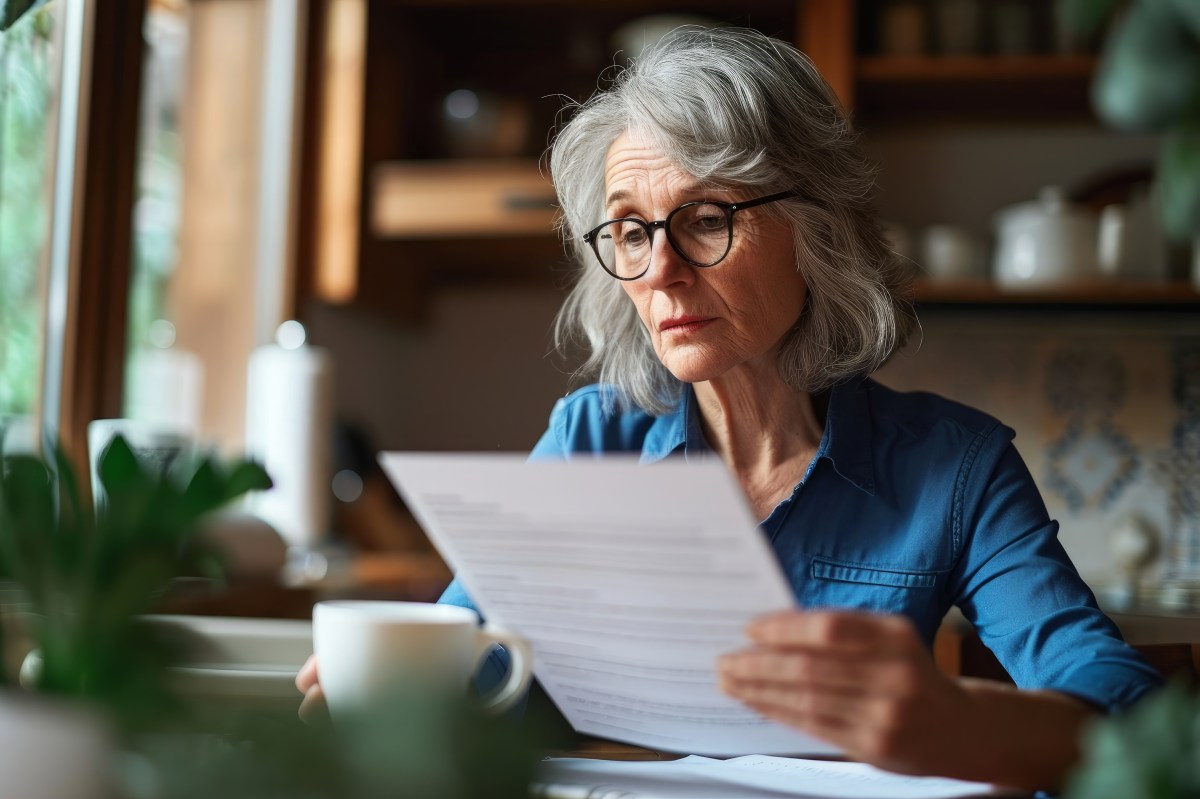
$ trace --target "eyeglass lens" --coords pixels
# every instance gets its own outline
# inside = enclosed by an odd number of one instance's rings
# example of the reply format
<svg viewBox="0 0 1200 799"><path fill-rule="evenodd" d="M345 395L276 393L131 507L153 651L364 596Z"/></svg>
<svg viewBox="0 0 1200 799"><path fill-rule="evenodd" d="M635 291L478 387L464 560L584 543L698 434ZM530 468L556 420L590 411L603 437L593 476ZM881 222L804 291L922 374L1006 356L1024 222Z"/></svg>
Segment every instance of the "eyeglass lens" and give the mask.
<svg viewBox="0 0 1200 799"><path fill-rule="evenodd" d="M669 242L678 254L695 266L710 266L721 260L730 249L732 228L728 211L725 207L707 203L698 203L679 208L668 217L666 231ZM642 275L649 266L653 244L652 228L644 222L626 219L612 221L598 231L595 236L595 249L605 268L618 277L628 279Z"/></svg>

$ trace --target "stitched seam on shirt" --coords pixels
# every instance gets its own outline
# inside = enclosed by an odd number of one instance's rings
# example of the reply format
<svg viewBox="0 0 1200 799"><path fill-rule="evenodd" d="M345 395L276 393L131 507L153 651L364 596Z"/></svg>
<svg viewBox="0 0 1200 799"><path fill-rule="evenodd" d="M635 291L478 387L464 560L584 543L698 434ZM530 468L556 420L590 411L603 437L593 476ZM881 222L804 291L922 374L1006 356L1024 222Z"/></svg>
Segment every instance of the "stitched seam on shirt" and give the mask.
<svg viewBox="0 0 1200 799"><path fill-rule="evenodd" d="M936 572L879 568L859 565L842 564L819 558L814 558L811 569L814 578L857 584L864 584L903 588L931 588L936 586Z"/></svg>
<svg viewBox="0 0 1200 799"><path fill-rule="evenodd" d="M566 424L565 417L569 411L567 407L563 407L563 413L559 415L558 424L555 425L554 435L560 451L564 453L568 452L563 434Z"/></svg>
<svg viewBox="0 0 1200 799"><path fill-rule="evenodd" d="M860 568L875 571L938 575L948 574L953 570L953 566L942 569L933 568L925 569L915 569L899 563L865 563L857 561L848 561L814 553L811 557L813 561L838 566L853 568Z"/></svg>
<svg viewBox="0 0 1200 799"><path fill-rule="evenodd" d="M953 558L956 562L961 555L963 543L963 517L966 486L975 463L976 458L985 441L1000 423L996 422L988 430L977 433L968 450L961 465L956 481L954 497L952 505L952 538Z"/></svg>

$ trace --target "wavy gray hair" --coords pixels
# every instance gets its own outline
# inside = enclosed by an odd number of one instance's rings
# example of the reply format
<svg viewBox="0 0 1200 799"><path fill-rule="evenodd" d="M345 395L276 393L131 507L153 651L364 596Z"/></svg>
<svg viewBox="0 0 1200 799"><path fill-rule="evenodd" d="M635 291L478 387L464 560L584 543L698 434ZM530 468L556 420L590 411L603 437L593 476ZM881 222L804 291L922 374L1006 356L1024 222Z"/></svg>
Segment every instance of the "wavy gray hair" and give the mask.
<svg viewBox="0 0 1200 799"><path fill-rule="evenodd" d="M833 93L808 58L791 45L749 29L682 27L671 32L614 77L612 85L581 105L553 141L550 166L561 209L558 224L569 251L581 269L554 326L555 344L586 343L591 354L577 372L616 388L616 400L660 415L676 405L681 384L658 359L649 335L619 283L601 269L581 235L604 221L604 173L608 148L626 130L654 141L673 162L708 186L752 188L765 193L795 189L801 197L763 207L792 225L797 266L809 288L805 310L782 344L777 366L782 378L797 391L818 392L847 378L875 371L903 344L914 324L907 271L885 242L872 206L875 170L857 147L857 138Z"/></svg>

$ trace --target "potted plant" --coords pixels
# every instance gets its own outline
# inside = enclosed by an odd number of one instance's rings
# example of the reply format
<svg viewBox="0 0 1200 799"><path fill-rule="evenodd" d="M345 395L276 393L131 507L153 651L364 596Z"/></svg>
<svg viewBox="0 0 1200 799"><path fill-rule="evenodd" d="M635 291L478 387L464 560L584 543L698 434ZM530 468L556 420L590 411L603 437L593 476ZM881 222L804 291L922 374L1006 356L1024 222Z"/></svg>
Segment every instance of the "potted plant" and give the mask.
<svg viewBox="0 0 1200 799"><path fill-rule="evenodd" d="M176 463L165 473L139 460L123 438L116 438L100 458L97 473L106 500L97 510L83 500L72 467L60 453L49 460L31 456L0 456L0 578L14 581L26 595L31 642L39 654L37 666L22 671L32 694L1 688L14 677L0 670L0 738L8 725L26 745L0 748L0 770L7 786L20 785L23 796L52 796L62 799L103 799L111 794L103 776L118 749L132 755L154 784L159 798L298 796L333 799L340 796L383 797L405 792L459 799L526 796L535 765L531 726L486 714L471 701L449 702L400 687L349 726L303 725L295 713L222 706L199 714L187 698L172 694L168 672L174 653L139 616L153 610L173 578L185 574L220 574L220 560L197 535L203 516L247 492L271 486L265 471L253 462L222 465L210 459Z"/></svg>
<svg viewBox="0 0 1200 799"><path fill-rule="evenodd" d="M1200 3L1191 0L1060 0L1068 22L1083 36L1092 37L1111 22L1092 89L1093 106L1101 120L1115 129L1160 134L1164 137L1154 178L1164 228L1172 238L1183 243L1200 236Z"/></svg>
<svg viewBox="0 0 1200 799"><path fill-rule="evenodd" d="M209 458L180 463L164 473L140 461L123 438L116 437L101 456L97 473L107 501L97 510L84 501L75 473L61 452L49 461L29 455L4 457L0 471L0 574L18 585L31 609L30 634L39 655L37 666L24 675L32 688L41 693L92 701L109 708L120 723L138 723L163 703L163 675L169 654L137 617L150 611L173 579L186 573L216 576L221 572L218 554L202 545L196 534L201 518L247 492L271 487L263 468L250 461L224 466Z"/></svg>
<svg viewBox="0 0 1200 799"><path fill-rule="evenodd" d="M1146 698L1124 715L1101 720L1090 728L1084 738L1084 759L1068 784L1067 799L1189 799L1200 796L1200 697L1181 682L1176 682L1165 689Z"/></svg>

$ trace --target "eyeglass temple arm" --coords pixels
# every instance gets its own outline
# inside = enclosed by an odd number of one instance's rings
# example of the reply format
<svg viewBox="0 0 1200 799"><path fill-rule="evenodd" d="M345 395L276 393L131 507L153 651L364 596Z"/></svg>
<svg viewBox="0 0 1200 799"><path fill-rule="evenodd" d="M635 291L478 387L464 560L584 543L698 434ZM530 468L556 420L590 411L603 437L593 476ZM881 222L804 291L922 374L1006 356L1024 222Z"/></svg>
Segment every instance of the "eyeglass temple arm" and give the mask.
<svg viewBox="0 0 1200 799"><path fill-rule="evenodd" d="M754 207L781 200L800 196L798 192L789 190L748 201L733 204L728 207L731 212Z"/></svg>

